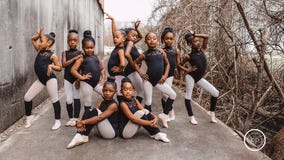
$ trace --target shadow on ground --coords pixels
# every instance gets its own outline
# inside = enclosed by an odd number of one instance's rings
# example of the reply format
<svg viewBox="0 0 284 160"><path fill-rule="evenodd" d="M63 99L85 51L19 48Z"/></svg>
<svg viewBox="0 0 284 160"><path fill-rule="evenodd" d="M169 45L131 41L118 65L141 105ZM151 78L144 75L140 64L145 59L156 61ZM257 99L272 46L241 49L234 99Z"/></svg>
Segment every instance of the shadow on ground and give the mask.
<svg viewBox="0 0 284 160"><path fill-rule="evenodd" d="M151 139L142 127L135 137L127 140L119 138L111 140L105 140L97 136L96 132L92 130L89 143L76 147L70 150L66 149L66 145L71 141L75 133L75 128L62 126L58 131L52 131L51 127L54 121L52 103L48 100L42 103L38 108L33 111L36 115L37 119L29 129L25 129L21 127L6 140L0 143L0 160L13 160L17 159L26 160L49 160L53 159L58 160L70 160L85 159L108 160L116 159L131 160L171 160L183 160L198 159L203 160L207 159L214 160L245 160L243 159L253 160L270 159L261 152L254 152L247 150L241 139L228 127L218 120L217 124L210 123L208 114L197 105L193 105L193 109L199 124L194 126L188 122L186 111L184 104L183 95L176 90L178 95L174 105L176 116L176 120L169 123L169 129L161 128L162 132L168 133L168 138L172 141L169 143L165 143ZM160 99L160 94L154 90L153 105L153 111L157 114L161 112ZM65 97L61 89L60 93L62 109L62 123L65 124L68 119L65 104ZM94 104L97 100L98 95L94 92Z"/></svg>

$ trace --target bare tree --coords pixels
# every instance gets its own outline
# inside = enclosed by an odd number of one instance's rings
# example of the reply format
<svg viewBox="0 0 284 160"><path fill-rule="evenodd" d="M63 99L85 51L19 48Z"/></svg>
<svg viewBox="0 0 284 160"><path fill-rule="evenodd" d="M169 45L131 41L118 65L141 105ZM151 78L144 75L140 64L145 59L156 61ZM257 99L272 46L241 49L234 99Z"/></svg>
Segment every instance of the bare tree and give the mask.
<svg viewBox="0 0 284 160"><path fill-rule="evenodd" d="M277 140L283 144L283 139L279 139L279 134L283 136L283 131L280 133L281 125L284 120L284 96L283 92L284 86L284 49L284 17L283 2L278 0L207 0L203 1L195 0L159 0L154 11L149 21L149 25L155 25L151 29L159 33L166 27L170 26L175 30L176 40L176 46L180 48L184 54L189 52L189 48L184 44L183 36L190 30L198 32L208 33L210 36L209 48L207 53L208 59L208 72L205 76L221 91L218 104L218 117L231 127L244 133L251 128L261 128L270 138L271 142ZM208 97L201 89L197 88L194 97L203 106L207 106L209 102ZM279 132L275 138L271 138ZM270 152L269 155L274 155Z"/></svg>

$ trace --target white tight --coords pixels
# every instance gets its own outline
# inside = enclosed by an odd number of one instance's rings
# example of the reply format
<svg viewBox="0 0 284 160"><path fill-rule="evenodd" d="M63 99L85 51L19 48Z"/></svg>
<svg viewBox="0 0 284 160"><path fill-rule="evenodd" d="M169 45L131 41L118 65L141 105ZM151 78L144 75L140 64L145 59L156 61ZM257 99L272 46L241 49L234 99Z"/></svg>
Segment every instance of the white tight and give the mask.
<svg viewBox="0 0 284 160"><path fill-rule="evenodd" d="M172 76L170 77L168 77L165 82L167 84L171 87L172 87L174 77ZM167 100L168 96L167 94L163 93L162 94L162 98L165 102Z"/></svg>
<svg viewBox="0 0 284 160"><path fill-rule="evenodd" d="M176 96L176 95L175 91L171 88L171 86L166 83L160 84L158 83L155 87L163 93L161 94L163 94L167 95L170 99L175 100ZM152 94L153 90L152 92L153 87L151 83L149 81L143 80L144 89L145 93L145 105L149 105L148 106L152 104Z"/></svg>
<svg viewBox="0 0 284 160"><path fill-rule="evenodd" d="M102 90L103 86L99 84L96 84L98 85L94 88L90 85L87 83L83 81L80 81L80 86L82 93L82 94L84 101L84 106L88 107L92 105L92 94L94 89L98 94L102 95Z"/></svg>
<svg viewBox="0 0 284 160"><path fill-rule="evenodd" d="M80 99L79 91L81 90L77 89L76 90L74 83L72 84L67 80L64 79L64 88L66 96L66 102L67 104L71 104L73 103L73 99Z"/></svg>
<svg viewBox="0 0 284 160"><path fill-rule="evenodd" d="M121 91L121 80L125 77L121 75L117 75L116 77L115 75L115 82L117 86L117 90L116 94L119 96L122 96L120 89Z"/></svg>
<svg viewBox="0 0 284 160"><path fill-rule="evenodd" d="M130 138L134 136L137 132L140 126L141 125L136 124L129 120L125 127L124 128L122 133L122 137L125 138ZM134 115L135 117L140 119L143 115L146 115L150 113L147 109L142 109L144 110L139 110L134 113Z"/></svg>
<svg viewBox="0 0 284 160"><path fill-rule="evenodd" d="M42 91L45 86L44 84L43 84L37 79L31 86L24 96L24 100L27 102L33 101L32 100L33 98ZM57 79L56 78L52 78L47 81L46 84L47 91L52 102L53 103L57 102L58 100L58 93L57 89L58 89L57 83Z"/></svg>
<svg viewBox="0 0 284 160"><path fill-rule="evenodd" d="M95 87L94 90L94 91L100 95L103 95L102 91L103 87L103 85L98 83Z"/></svg>
<svg viewBox="0 0 284 160"><path fill-rule="evenodd" d="M143 81L139 74L137 74L139 73L135 71L128 75L128 77L131 81L133 85L135 88L136 93L137 95L135 96L144 97L143 82Z"/></svg>
<svg viewBox="0 0 284 160"><path fill-rule="evenodd" d="M110 139L114 138L116 134L109 120L107 118L103 120L98 123L97 126L99 132L102 137L106 139ZM99 116L102 112L98 109L97 108L98 114Z"/></svg>
<svg viewBox="0 0 284 160"><path fill-rule="evenodd" d="M203 78L201 78L196 84L204 89L210 93L213 97L217 97L219 96L219 92L213 85ZM185 78L186 82L186 88L185 99L191 100L193 88L195 83L193 78L191 78L193 77L187 74Z"/></svg>

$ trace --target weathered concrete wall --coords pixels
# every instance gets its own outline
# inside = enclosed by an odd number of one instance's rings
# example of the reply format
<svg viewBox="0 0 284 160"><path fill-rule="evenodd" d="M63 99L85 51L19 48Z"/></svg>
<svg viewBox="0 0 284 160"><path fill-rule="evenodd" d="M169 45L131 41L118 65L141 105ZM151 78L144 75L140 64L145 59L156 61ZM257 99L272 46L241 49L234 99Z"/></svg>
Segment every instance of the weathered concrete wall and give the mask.
<svg viewBox="0 0 284 160"><path fill-rule="evenodd" d="M92 30L96 39L96 50L99 55L103 55L103 11L97 0L0 0L0 15L1 19L0 28L0 46L1 50L0 55L0 74L1 72L0 81L0 133L6 128L24 115L24 105L23 98L25 93L31 85L36 79L33 66L36 53L31 44L31 36L37 31L40 26L44 27L44 32L48 33L52 31L56 32L56 42L53 49L61 60L61 52L67 48L66 37L69 29L77 29L80 33L80 39L84 30L88 29ZM38 104L47 97L46 89L33 100L34 106ZM62 76L63 72L57 73L60 88L63 84Z"/></svg>

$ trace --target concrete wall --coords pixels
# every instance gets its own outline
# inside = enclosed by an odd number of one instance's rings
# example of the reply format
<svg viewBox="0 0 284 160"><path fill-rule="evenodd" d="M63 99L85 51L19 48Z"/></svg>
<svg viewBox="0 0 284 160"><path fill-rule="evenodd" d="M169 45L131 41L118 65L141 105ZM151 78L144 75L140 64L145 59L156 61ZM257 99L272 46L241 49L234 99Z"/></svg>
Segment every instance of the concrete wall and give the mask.
<svg viewBox="0 0 284 160"><path fill-rule="evenodd" d="M25 93L31 85L36 79L33 66L36 53L31 44L31 36L37 31L40 26L44 27L44 32L48 33L52 31L56 32L56 40L55 44L52 48L61 60L61 52L67 49L66 37L69 29L76 29L80 31L80 39L84 30L88 29L92 30L96 40L96 50L99 55L103 55L103 10L97 0L0 0L0 15L1 19L0 26L0 67L0 132L1 132L24 115L24 105L23 98ZM45 89L33 101L34 107L48 97ZM63 87L63 82L62 78L63 72L57 73L59 86Z"/></svg>

